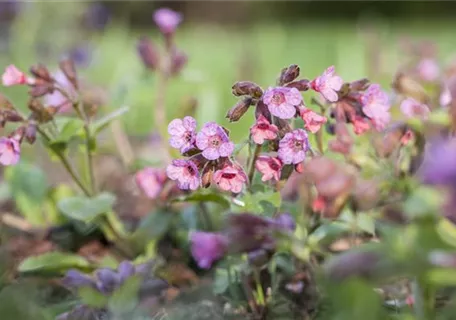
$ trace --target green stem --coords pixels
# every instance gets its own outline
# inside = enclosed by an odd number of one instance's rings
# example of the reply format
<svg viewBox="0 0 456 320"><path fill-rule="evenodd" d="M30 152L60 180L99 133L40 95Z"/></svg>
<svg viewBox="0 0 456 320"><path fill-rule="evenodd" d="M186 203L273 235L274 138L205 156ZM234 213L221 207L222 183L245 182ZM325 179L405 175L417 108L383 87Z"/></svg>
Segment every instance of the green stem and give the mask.
<svg viewBox="0 0 456 320"><path fill-rule="evenodd" d="M421 278L417 278L412 284L412 289L414 300L414 309L418 319L423 320L430 320L434 319L435 299L435 294L434 290L427 285L425 281Z"/></svg>
<svg viewBox="0 0 456 320"><path fill-rule="evenodd" d="M75 107L77 111L78 115L84 121L85 143L87 160L87 164L89 175L89 181L91 188L92 195L97 194L97 189L94 171L93 156L91 145L92 136L90 130L90 119L84 110L82 103L83 102L79 102Z"/></svg>
<svg viewBox="0 0 456 320"><path fill-rule="evenodd" d="M255 147L253 155L251 156L248 174L248 179L250 183L251 186L253 182L253 178L255 171L255 164L258 157L261 151L261 145L259 145L255 144Z"/></svg>
<svg viewBox="0 0 456 320"><path fill-rule="evenodd" d="M256 270L253 271L256 284L256 290L257 300L258 305L265 306L265 298L259 274L260 273Z"/></svg>
<svg viewBox="0 0 456 320"><path fill-rule="evenodd" d="M209 212L208 212L206 204L202 202L200 202L199 205L201 211L200 212L201 221L205 230L211 231L212 229L212 223L211 221Z"/></svg>

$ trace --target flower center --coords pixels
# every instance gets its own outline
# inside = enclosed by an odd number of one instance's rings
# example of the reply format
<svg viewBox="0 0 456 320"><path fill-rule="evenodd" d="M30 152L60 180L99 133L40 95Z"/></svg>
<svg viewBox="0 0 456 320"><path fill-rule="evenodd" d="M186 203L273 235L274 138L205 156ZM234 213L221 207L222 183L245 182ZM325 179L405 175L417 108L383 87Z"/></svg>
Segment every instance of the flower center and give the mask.
<svg viewBox="0 0 456 320"><path fill-rule="evenodd" d="M220 137L216 135L209 138L209 143L211 147L216 147L220 146L221 142L222 142Z"/></svg>
<svg viewBox="0 0 456 320"><path fill-rule="evenodd" d="M188 164L186 168L188 172L188 173L193 176L194 175L196 175L196 173L193 167L189 165Z"/></svg>
<svg viewBox="0 0 456 320"><path fill-rule="evenodd" d="M293 148L295 152L300 151L303 149L303 142L300 140L294 140L293 143Z"/></svg>
<svg viewBox="0 0 456 320"><path fill-rule="evenodd" d="M285 101L285 97L284 97L283 93L275 93L274 95L273 93L272 99L272 103L277 104L277 105L281 104Z"/></svg>
<svg viewBox="0 0 456 320"><path fill-rule="evenodd" d="M269 124L265 123L260 123L257 125L258 129L263 130L267 130L269 128Z"/></svg>
<svg viewBox="0 0 456 320"><path fill-rule="evenodd" d="M192 133L188 131L184 134L184 139L187 143L191 141L192 139Z"/></svg>
<svg viewBox="0 0 456 320"><path fill-rule="evenodd" d="M235 178L236 174L234 173L223 173L222 176L222 178L228 179L230 180Z"/></svg>
<svg viewBox="0 0 456 320"><path fill-rule="evenodd" d="M280 167L275 161L269 161L269 165L272 170L277 171L281 168Z"/></svg>

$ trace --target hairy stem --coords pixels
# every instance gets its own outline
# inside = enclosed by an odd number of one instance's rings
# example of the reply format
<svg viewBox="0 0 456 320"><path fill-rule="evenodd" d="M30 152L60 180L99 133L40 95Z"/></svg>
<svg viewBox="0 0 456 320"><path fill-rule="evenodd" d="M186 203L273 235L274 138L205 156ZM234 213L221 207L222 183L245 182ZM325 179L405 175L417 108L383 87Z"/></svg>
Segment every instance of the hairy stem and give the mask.
<svg viewBox="0 0 456 320"><path fill-rule="evenodd" d="M258 157L261 151L261 145L259 145L255 144L255 147L253 155L251 157L249 167L248 175L248 179L251 185L252 185L253 181L253 177L255 172L255 164Z"/></svg>

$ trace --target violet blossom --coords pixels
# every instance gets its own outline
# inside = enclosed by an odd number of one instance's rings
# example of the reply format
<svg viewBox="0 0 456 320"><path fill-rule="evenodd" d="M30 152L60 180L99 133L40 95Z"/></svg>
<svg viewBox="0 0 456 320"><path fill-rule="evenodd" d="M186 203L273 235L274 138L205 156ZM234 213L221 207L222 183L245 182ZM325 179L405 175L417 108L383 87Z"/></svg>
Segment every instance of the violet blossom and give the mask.
<svg viewBox="0 0 456 320"><path fill-rule="evenodd" d="M230 141L228 135L221 126L214 122L207 122L203 127L196 137L196 144L199 149L203 151L202 154L206 159L211 160L215 160L221 157L227 157L231 155L234 150L234 143Z"/></svg>
<svg viewBox="0 0 456 320"><path fill-rule="evenodd" d="M242 191L243 186L247 181L247 177L245 173L241 167L236 165L227 165L221 169L214 172L213 176L213 180L221 190L226 191L230 191L234 193L238 193Z"/></svg>
<svg viewBox="0 0 456 320"><path fill-rule="evenodd" d="M257 119L255 124L250 128L251 135L253 140L256 144L263 144L265 140L273 140L277 138L277 135L278 129L276 125L270 123L263 115L259 115L258 119Z"/></svg>
<svg viewBox="0 0 456 320"><path fill-rule="evenodd" d="M203 232L199 231L195 231L190 234L191 248L192 255L196 261L199 267L205 269L209 269L213 263L223 257L227 249L228 242L225 236L218 233Z"/></svg>
<svg viewBox="0 0 456 320"><path fill-rule="evenodd" d="M168 132L171 136L169 142L172 148L180 149L180 153L185 153L193 148L196 140L196 129L197 123L195 119L189 116L187 116L182 119L175 119L170 122L168 126Z"/></svg>
<svg viewBox="0 0 456 320"><path fill-rule="evenodd" d="M327 121L326 117L320 115L313 111L309 109L304 109L300 111L300 115L304 122L304 126L306 130L310 131L311 133L315 133L319 131L322 125L326 123Z"/></svg>
<svg viewBox="0 0 456 320"><path fill-rule="evenodd" d="M320 93L324 98L330 102L336 102L338 99L338 92L341 88L343 84L342 78L335 73L335 66L330 66L324 71L322 75L311 81L310 86L315 91Z"/></svg>
<svg viewBox="0 0 456 320"><path fill-rule="evenodd" d="M172 161L172 163L167 166L166 171L168 177L172 180L177 181L178 187L183 190L196 190L200 185L200 178L199 174L198 169L194 162L190 160L178 159Z"/></svg>
<svg viewBox="0 0 456 320"><path fill-rule="evenodd" d="M301 162L305 159L306 153L309 148L309 143L307 134L305 130L301 129L296 129L291 132L287 133L280 141L279 146L278 155L284 164L297 164Z"/></svg>
<svg viewBox="0 0 456 320"><path fill-rule="evenodd" d="M370 118L373 123L374 127L378 130L383 130L386 125L390 122L391 118L389 111L391 105L387 93L381 90L380 85L376 84L371 84L366 91L362 94L360 98L362 105L362 110L365 115Z"/></svg>
<svg viewBox="0 0 456 320"><path fill-rule="evenodd" d="M426 58L427 59L423 59L418 63L417 67L417 71L420 78L425 81L430 82L437 80L440 74L440 70L439 66L435 60L434 59Z"/></svg>
<svg viewBox="0 0 456 320"><path fill-rule="evenodd" d="M278 158L267 156L259 156L256 161L255 166L258 171L262 174L262 179L260 179L264 182L273 179L277 181L281 180L280 179L281 171L283 165L281 160Z"/></svg>
<svg viewBox="0 0 456 320"><path fill-rule="evenodd" d="M153 18L155 22L159 28L162 33L166 35L169 35L174 33L177 27L182 21L182 15L179 13L172 10L168 8L160 8L154 12Z"/></svg>
<svg viewBox="0 0 456 320"><path fill-rule="evenodd" d="M166 176L163 170L156 168L148 167L136 173L135 178L136 182L141 189L146 195L149 198L154 199L158 197L163 187L163 185L166 179Z"/></svg>
<svg viewBox="0 0 456 320"><path fill-rule="evenodd" d="M429 107L425 104L415 100L415 99L411 98L407 98L401 102L400 108L402 113L408 118L417 117L422 119L426 119L429 115L430 111Z"/></svg>
<svg viewBox="0 0 456 320"><path fill-rule="evenodd" d="M14 138L2 137L0 139L0 164L7 166L9 165L13 165L17 164L20 158L20 144L18 140Z"/></svg>
<svg viewBox="0 0 456 320"><path fill-rule="evenodd" d="M68 112L72 110L73 105L72 101L58 90L54 90L54 92L44 95L44 105L49 106L58 107L59 112ZM73 85L70 81L62 71L58 70L53 75L54 78L58 86L68 94L70 98L76 96L76 90Z"/></svg>
<svg viewBox="0 0 456 320"><path fill-rule="evenodd" d="M264 104L266 104L271 114L279 118L284 119L290 119L294 117L296 113L296 108L303 104L303 99L301 94L296 88L280 87L276 87L270 88L264 93L262 100L263 99Z"/></svg>

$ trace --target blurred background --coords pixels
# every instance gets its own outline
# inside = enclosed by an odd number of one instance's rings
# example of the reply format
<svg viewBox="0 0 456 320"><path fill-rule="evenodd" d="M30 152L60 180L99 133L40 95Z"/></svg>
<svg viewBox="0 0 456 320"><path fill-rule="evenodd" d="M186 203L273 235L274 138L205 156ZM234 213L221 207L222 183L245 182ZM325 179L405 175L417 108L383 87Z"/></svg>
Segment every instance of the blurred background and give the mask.
<svg viewBox="0 0 456 320"><path fill-rule="evenodd" d="M395 71L408 57L407 45L428 39L437 45L436 54L442 63L450 63L456 50L454 38L454 17L456 2L404 2L282 1L111 1L58 1L24 1L0 1L0 68L12 63L25 70L32 64L40 62L56 68L59 59L66 55L72 56L78 64L80 73L85 81L102 89L98 94L105 97L105 108L118 108L123 105L131 106L131 110L123 119L129 134L135 136L148 136L153 127L154 76L146 72L136 52L136 45L140 35L146 35L158 43L162 40L152 20L153 10L165 6L183 13L185 19L177 32L177 44L189 57L188 65L177 79L172 80L167 102L168 115L170 119L189 104L198 102L197 117L199 121L217 120L225 124L225 112L237 101L231 94L231 85L238 80L252 80L264 86L272 85L281 68L292 63L300 65L303 77L312 78L334 63L339 74L346 80L367 77L388 86ZM25 106L25 88L2 88L2 92L19 105ZM249 126L250 120L247 116L233 132L234 139L241 139L243 126Z"/></svg>

